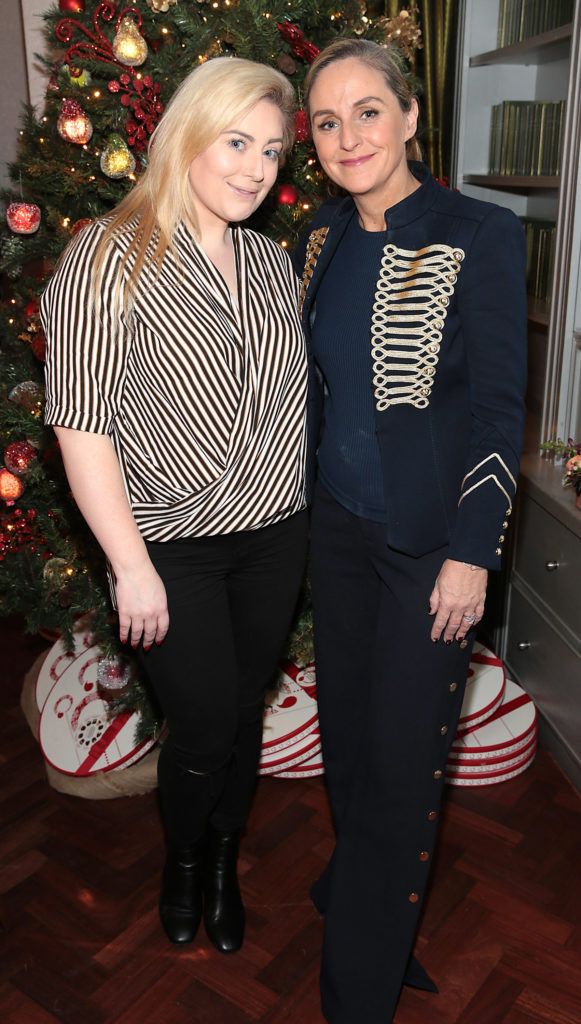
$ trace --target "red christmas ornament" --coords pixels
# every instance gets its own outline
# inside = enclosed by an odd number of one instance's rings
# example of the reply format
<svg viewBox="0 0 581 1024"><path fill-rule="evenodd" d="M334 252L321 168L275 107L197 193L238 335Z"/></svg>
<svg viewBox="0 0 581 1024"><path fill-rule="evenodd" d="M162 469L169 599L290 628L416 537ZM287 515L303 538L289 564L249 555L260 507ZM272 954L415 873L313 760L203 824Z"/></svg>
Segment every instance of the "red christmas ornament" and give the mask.
<svg viewBox="0 0 581 1024"><path fill-rule="evenodd" d="M92 218L82 218L73 223L70 232L72 236L76 235L80 231L89 224L93 223Z"/></svg>
<svg viewBox="0 0 581 1024"><path fill-rule="evenodd" d="M91 139L93 128L89 117L77 101L69 99L63 99L60 113L57 122L57 130L59 134L65 141L80 145L85 145Z"/></svg>
<svg viewBox="0 0 581 1024"><path fill-rule="evenodd" d="M284 22L275 24L284 40L288 43L293 54L298 57L305 60L309 63L313 62L320 52L320 48L306 39L305 35L299 27L289 22Z"/></svg>
<svg viewBox="0 0 581 1024"><path fill-rule="evenodd" d="M280 185L277 195L277 201L279 205L294 205L297 201L299 197L297 189L293 185L287 184Z"/></svg>
<svg viewBox="0 0 581 1024"><path fill-rule="evenodd" d="M25 306L25 314L27 318L32 318L37 316L39 312L39 303L37 299L31 299Z"/></svg>
<svg viewBox="0 0 581 1024"><path fill-rule="evenodd" d="M84 0L59 0L59 10L64 13L74 14L84 12L85 8L85 4Z"/></svg>
<svg viewBox="0 0 581 1024"><path fill-rule="evenodd" d="M0 499L4 500L9 505L13 504L22 494L24 490L24 484L18 477L5 468L0 469Z"/></svg>
<svg viewBox="0 0 581 1024"><path fill-rule="evenodd" d="M296 142L300 143L306 141L310 136L310 127L308 115L304 109L300 109L295 114L294 120L295 136Z"/></svg>
<svg viewBox="0 0 581 1024"><path fill-rule="evenodd" d="M29 235L35 233L39 228L41 217L41 210L37 205L26 203L21 201L12 203L8 206L6 217L7 223L10 230L17 234L24 235Z"/></svg>
<svg viewBox="0 0 581 1024"><path fill-rule="evenodd" d="M4 461L6 469L15 474L19 475L27 472L33 460L37 457L37 453L34 447L27 441L16 441L8 445L4 454Z"/></svg>
<svg viewBox="0 0 581 1024"><path fill-rule="evenodd" d="M46 357L46 337L42 328L39 328L37 332L30 337L30 346L34 355L39 361L44 362Z"/></svg>

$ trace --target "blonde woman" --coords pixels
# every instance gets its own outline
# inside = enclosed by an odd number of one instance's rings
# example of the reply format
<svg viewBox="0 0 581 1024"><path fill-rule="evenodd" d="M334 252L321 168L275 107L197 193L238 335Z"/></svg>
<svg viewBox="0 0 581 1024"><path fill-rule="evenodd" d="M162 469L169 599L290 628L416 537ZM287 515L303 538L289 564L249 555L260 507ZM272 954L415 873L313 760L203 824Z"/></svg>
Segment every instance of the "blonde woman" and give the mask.
<svg viewBox="0 0 581 1024"><path fill-rule="evenodd" d="M288 256L276 243L240 226L262 203L292 142L293 91L286 79L274 69L243 60L220 58L195 69L177 90L152 138L147 168L137 184L111 215L89 225L68 248L42 299L42 317L48 341L46 419L58 436L72 493L107 558L122 640L136 649L165 715L170 734L160 753L158 779L167 850L160 901L160 919L171 942L193 941L202 917L210 940L224 953L241 947L245 918L236 873L238 844L252 801L261 743L263 699L290 624L304 565L306 538L304 483L306 360L297 309L297 284Z"/></svg>

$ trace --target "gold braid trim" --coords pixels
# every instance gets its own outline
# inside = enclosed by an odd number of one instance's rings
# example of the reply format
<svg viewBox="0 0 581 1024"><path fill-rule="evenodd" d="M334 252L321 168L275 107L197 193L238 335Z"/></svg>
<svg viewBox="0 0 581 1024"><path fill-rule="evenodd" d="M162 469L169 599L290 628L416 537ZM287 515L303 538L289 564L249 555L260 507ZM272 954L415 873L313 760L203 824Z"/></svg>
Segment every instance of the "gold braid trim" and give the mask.
<svg viewBox="0 0 581 1024"><path fill-rule="evenodd" d="M465 252L461 249L443 244L430 245L416 251L401 249L389 243L384 249L373 309L371 335L374 395L377 409L382 412L394 405L404 403L422 409L428 406L436 372L444 323Z"/></svg>
<svg viewBox="0 0 581 1024"><path fill-rule="evenodd" d="M307 243L305 259L305 264L302 277L299 300L299 315L301 315L306 294L316 266L319 257L330 227L326 226L314 230L310 235Z"/></svg>

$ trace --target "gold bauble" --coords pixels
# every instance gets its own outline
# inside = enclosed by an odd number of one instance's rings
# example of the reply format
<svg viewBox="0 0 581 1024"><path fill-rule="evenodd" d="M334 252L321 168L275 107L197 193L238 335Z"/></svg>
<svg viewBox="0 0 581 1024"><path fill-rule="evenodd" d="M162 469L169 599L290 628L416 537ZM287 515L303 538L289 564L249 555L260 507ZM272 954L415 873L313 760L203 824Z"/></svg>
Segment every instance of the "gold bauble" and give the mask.
<svg viewBox="0 0 581 1024"><path fill-rule="evenodd" d="M147 43L140 33L134 21L129 17L123 17L112 45L115 57L122 63L131 67L140 66L146 60L148 53Z"/></svg>
<svg viewBox="0 0 581 1024"><path fill-rule="evenodd" d="M106 176L112 179L120 179L130 174L135 170L136 162L133 155L120 135L116 134L112 134L108 139L107 144L100 157L100 165L101 169Z"/></svg>
<svg viewBox="0 0 581 1024"><path fill-rule="evenodd" d="M145 0L149 8L156 13L166 13L169 9L169 7L175 5L177 2L177 0Z"/></svg>

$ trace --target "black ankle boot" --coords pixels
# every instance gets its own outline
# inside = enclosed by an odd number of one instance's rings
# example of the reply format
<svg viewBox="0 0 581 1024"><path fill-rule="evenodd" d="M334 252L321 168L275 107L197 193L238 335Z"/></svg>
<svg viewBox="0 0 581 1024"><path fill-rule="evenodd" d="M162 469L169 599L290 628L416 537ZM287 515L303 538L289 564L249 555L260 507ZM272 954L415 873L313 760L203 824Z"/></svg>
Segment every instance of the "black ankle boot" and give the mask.
<svg viewBox="0 0 581 1024"><path fill-rule="evenodd" d="M164 868L159 906L160 919L168 938L175 943L188 943L193 941L198 930L202 915L202 885L203 859L205 842L202 838L196 843L184 848L169 847Z"/></svg>
<svg viewBox="0 0 581 1024"><path fill-rule="evenodd" d="M236 869L241 831L221 832L209 827L207 836L206 855L204 878L204 923L208 937L218 950L225 953L237 951L242 946L245 922L245 914L240 892Z"/></svg>

